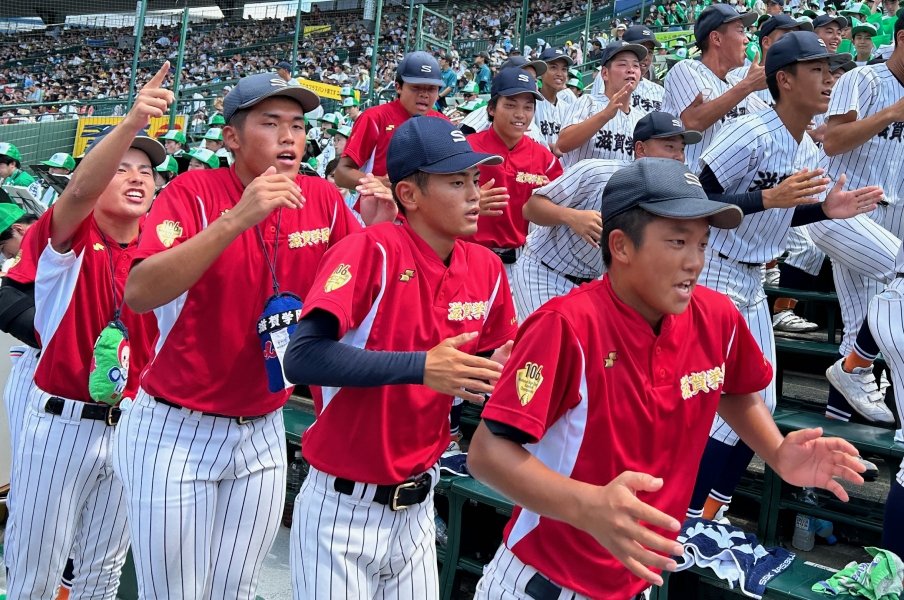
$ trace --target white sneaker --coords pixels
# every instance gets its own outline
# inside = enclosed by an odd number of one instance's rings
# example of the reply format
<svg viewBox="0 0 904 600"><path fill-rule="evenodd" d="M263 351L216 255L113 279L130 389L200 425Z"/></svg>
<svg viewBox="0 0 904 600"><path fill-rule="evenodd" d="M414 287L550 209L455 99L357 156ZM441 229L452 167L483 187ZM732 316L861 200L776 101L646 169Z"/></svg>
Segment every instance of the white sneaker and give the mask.
<svg viewBox="0 0 904 600"><path fill-rule="evenodd" d="M460 445L457 441L451 441L445 452L442 455L442 457L446 457L456 455L462 453Z"/></svg>
<svg viewBox="0 0 904 600"><path fill-rule="evenodd" d="M801 333L814 331L819 329L819 325L794 314L792 310L785 310L777 313L773 317L773 327L775 331L794 333Z"/></svg>
<svg viewBox="0 0 904 600"><path fill-rule="evenodd" d="M780 285L780 271L778 266L773 267L765 269L764 280L765 285L776 287Z"/></svg>
<svg viewBox="0 0 904 600"><path fill-rule="evenodd" d="M714 522L724 525L728 526L732 525L731 521L727 518L726 514L728 510L729 506L724 504L717 512L713 519Z"/></svg>
<svg viewBox="0 0 904 600"><path fill-rule="evenodd" d="M873 373L872 367L856 367L852 373L846 372L843 367L844 359L840 359L827 368L826 375L828 380L845 398L850 405L856 412L869 421L888 424L894 423L895 419L893 414L884 403L884 396L880 391Z"/></svg>

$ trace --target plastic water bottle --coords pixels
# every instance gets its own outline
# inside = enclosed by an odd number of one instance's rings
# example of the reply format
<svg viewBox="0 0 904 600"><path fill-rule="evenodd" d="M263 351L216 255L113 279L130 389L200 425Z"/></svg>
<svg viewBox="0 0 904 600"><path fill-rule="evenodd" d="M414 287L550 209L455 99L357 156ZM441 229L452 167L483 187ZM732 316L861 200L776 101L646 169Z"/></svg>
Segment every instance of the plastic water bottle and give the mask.
<svg viewBox="0 0 904 600"><path fill-rule="evenodd" d="M798 512L796 516L794 533L792 539L792 546L797 549L803 551L810 551L815 547L815 542L817 523L815 518Z"/></svg>
<svg viewBox="0 0 904 600"><path fill-rule="evenodd" d="M445 522L435 510L435 515L434 519L436 532L435 536L437 546L444 547L447 545L448 539L447 526Z"/></svg>

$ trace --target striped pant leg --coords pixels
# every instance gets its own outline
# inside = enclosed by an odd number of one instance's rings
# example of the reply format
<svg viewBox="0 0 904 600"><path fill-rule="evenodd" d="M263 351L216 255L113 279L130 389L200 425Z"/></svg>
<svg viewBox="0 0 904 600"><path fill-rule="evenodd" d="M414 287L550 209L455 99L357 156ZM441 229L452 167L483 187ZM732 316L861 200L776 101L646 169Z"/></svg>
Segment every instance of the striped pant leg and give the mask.
<svg viewBox="0 0 904 600"><path fill-rule="evenodd" d="M291 565L293 584L293 598L297 600L327 598L373 598L382 597L431 600L438 597L438 577L436 565L435 532L432 495L419 505L395 512L383 505L372 502L374 487L356 483L353 494L340 494L333 489L334 478L312 467L296 500L291 536Z"/></svg>
<svg viewBox="0 0 904 600"><path fill-rule="evenodd" d="M871 300L868 310L868 323L877 345L890 368L892 381L895 391L896 411L899 416L904 415L904 392L899 393L898 390L904 390L904 279L896 279L883 291ZM904 460L902 462L896 478L899 484L904 485Z"/></svg>
<svg viewBox="0 0 904 600"><path fill-rule="evenodd" d="M100 421L81 420L77 415L82 403L67 401L63 415L50 415L41 408L50 396L33 385L15 458L19 471L16 487L11 490L16 508L10 517L14 522L6 542L7 561L9 568L9 598L54 598L67 560L72 550L88 552L89 560L77 559L82 563L75 580L85 598L114 598L127 545L124 527L120 527L122 506L117 500L116 487L109 464L109 446L112 429ZM111 525L107 535L92 538L89 528L101 526L96 522L85 522L86 515L101 514L105 525Z"/></svg>
<svg viewBox="0 0 904 600"><path fill-rule="evenodd" d="M241 426L232 419L214 417L157 403L142 391L120 422L114 444L114 466L126 492L129 522L140 595L144 598L197 599L219 598L254 599L261 564L275 537L284 494L285 468L284 433L280 411Z"/></svg>
<svg viewBox="0 0 904 600"><path fill-rule="evenodd" d="M513 266L511 273L511 285L513 292L513 297L519 322L523 322L529 315L551 299L568 293L576 286L573 282L543 265L529 254L523 254Z"/></svg>
<svg viewBox="0 0 904 600"><path fill-rule="evenodd" d="M489 564L484 568L484 572L476 587L474 600L521 600L529 597L524 589L532 577L537 573L536 569L524 563L513 554L503 543ZM587 597L563 587L558 600L587 600Z"/></svg>
<svg viewBox="0 0 904 600"><path fill-rule="evenodd" d="M791 227L786 246L788 254L784 262L788 265L795 267L813 276L817 276L821 270L826 254L816 246L811 238L807 226Z"/></svg>

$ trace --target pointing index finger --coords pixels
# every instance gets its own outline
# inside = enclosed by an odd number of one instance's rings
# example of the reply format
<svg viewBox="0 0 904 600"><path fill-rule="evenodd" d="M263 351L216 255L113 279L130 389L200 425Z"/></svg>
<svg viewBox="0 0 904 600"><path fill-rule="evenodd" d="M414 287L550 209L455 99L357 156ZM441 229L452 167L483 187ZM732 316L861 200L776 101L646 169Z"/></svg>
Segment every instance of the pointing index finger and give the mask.
<svg viewBox="0 0 904 600"><path fill-rule="evenodd" d="M170 63L167 59L162 65L156 74L150 79L146 85L146 87L160 87L169 71Z"/></svg>

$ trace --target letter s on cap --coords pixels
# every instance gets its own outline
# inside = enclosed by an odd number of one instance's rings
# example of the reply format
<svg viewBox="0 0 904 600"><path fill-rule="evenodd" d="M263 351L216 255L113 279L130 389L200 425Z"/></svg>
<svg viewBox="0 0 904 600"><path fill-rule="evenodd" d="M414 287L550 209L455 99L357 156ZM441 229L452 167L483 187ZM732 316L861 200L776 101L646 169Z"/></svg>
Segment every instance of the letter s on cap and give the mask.
<svg viewBox="0 0 904 600"><path fill-rule="evenodd" d="M691 185L695 185L702 188L702 185L698 177L694 174L689 172L684 174L684 177L687 183Z"/></svg>
<svg viewBox="0 0 904 600"><path fill-rule="evenodd" d="M455 129L450 132L450 134L454 142L466 142L465 134L459 130Z"/></svg>

